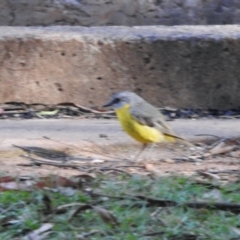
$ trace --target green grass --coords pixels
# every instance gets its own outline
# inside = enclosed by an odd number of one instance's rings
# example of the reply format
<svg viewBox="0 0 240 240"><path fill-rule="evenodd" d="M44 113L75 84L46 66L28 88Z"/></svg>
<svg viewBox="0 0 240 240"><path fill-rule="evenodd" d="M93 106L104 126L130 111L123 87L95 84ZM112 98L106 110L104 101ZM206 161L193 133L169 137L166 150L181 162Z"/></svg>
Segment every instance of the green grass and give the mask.
<svg viewBox="0 0 240 240"><path fill-rule="evenodd" d="M175 176L153 179L149 177L145 177L137 176L129 177L123 175L114 177L108 176L102 176L94 180L91 184L88 182L93 191L105 195L126 197L126 199L109 198L102 196L96 197L83 190L77 190L72 196L67 196L60 193L47 190L35 190L30 192L20 191L6 191L0 193L0 239L7 240L21 239L28 233L38 228L44 223L48 222L54 225L52 233L45 238L51 240L67 239L78 240L77 235L83 234L87 234L94 230L99 232L86 237L86 239L97 240L125 240L172 239L221 240L240 239L240 237L230 227L240 228L240 215L227 211L203 209L194 209L184 206L184 202L191 202L203 200L208 201L215 201L212 199L203 199L204 194L211 192L212 190L201 184L196 184L194 180L183 177ZM65 213L46 213L46 205L42 198L46 194L50 200L52 208L55 209L59 206L75 202L78 203L96 205L112 212L119 224L115 225L108 221L106 223L97 212L92 209L89 209L81 212L71 219L72 213L76 210L76 206L68 207ZM240 184L236 183L231 183L224 186L217 190L221 193L221 199L217 201L232 203L240 203L240 194L238 190L240 188ZM136 200L132 200L130 195L143 195L147 197L177 201L180 205L173 207L147 207L144 201ZM145 235L158 232L158 234L151 236Z"/></svg>

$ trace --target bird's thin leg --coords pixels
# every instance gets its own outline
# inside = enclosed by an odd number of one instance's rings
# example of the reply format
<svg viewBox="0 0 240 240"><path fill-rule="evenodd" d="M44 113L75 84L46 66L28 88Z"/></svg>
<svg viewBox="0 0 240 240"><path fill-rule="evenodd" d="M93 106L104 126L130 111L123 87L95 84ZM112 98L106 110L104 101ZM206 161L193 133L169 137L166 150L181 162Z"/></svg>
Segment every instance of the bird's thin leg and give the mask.
<svg viewBox="0 0 240 240"><path fill-rule="evenodd" d="M156 143L151 143L151 144L147 150L144 155L147 156L151 153L156 145Z"/></svg>
<svg viewBox="0 0 240 240"><path fill-rule="evenodd" d="M138 161L140 156L146 148L147 148L148 144L143 144L142 148L141 149L138 154L134 157L134 161Z"/></svg>

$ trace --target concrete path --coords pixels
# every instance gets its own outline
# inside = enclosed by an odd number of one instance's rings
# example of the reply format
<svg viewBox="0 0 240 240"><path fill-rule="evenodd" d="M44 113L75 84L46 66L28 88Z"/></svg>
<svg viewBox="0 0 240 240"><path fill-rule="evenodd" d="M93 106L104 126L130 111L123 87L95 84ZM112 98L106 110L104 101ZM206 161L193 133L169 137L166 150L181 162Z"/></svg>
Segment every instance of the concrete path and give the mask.
<svg viewBox="0 0 240 240"><path fill-rule="evenodd" d="M60 141L71 143L76 143L80 144L82 142L88 141L105 144L107 143L111 144L122 143L130 144L136 142L122 131L119 122L116 120L107 120L69 119L59 119L43 120L36 119L32 120L0 120L0 144L1 142L0 148L9 147L13 144L22 144L26 145L33 144L35 141L44 143L44 136ZM210 119L206 120L176 120L169 123L178 134L193 141L197 141L208 137L196 137L197 134L210 134L222 137L240 137L240 120L236 119ZM102 137L101 135L106 136L108 137Z"/></svg>
<svg viewBox="0 0 240 240"><path fill-rule="evenodd" d="M111 160L122 159L131 159L140 150L140 144L135 141L122 131L118 120L93 120L83 119L35 120L1 120L0 123L0 172L13 175L43 175L56 174L66 176L78 175L82 172L78 170L64 167L60 168L54 166L44 165L39 166L31 165L31 161L21 155L28 155L18 148L13 147L12 144L23 146L34 146L60 150L77 157L82 156L87 159L105 159L107 153ZM218 171L227 170L237 170L236 159L225 155L207 159L201 163L187 162L175 163L164 161L178 157L191 155L192 149L181 144L159 144L151 153L146 160L155 161L154 165L147 164L145 168L124 169L127 171L145 174L153 169L161 174L167 174L176 172L190 175L200 170L213 169ZM221 137L240 137L240 120L236 119L226 120L178 120L170 122L175 131L180 135L194 141L204 140L208 137L196 137L195 134L212 134ZM103 167L115 166L113 162L93 163L87 161L87 165L86 169L98 166ZM44 136L53 139L48 141ZM30 166L23 165L30 163ZM119 162L114 163L119 165Z"/></svg>

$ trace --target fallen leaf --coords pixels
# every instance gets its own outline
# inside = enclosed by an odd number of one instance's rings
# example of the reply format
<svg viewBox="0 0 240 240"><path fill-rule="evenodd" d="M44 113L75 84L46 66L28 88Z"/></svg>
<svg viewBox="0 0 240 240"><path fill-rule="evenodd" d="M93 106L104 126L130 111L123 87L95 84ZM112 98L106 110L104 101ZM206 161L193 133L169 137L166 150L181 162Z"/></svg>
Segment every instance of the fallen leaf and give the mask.
<svg viewBox="0 0 240 240"><path fill-rule="evenodd" d="M226 143L223 141L221 141L216 144L218 145L213 146L209 151L210 153L220 150L218 149L222 149L225 145L226 147Z"/></svg>
<svg viewBox="0 0 240 240"><path fill-rule="evenodd" d="M81 179L92 180L96 178L96 174L94 173L80 173L82 174L75 175L72 177L73 181L76 179Z"/></svg>
<svg viewBox="0 0 240 240"><path fill-rule="evenodd" d="M157 170L156 169L155 165L147 163L145 163L145 166L146 170L151 171Z"/></svg>
<svg viewBox="0 0 240 240"><path fill-rule="evenodd" d="M199 171L198 173L203 176L207 178L212 180L219 181L220 179L220 177L218 175L207 172Z"/></svg>
<svg viewBox="0 0 240 240"><path fill-rule="evenodd" d="M92 209L92 206L90 205L84 204L86 205L80 205L72 214L69 218L69 222L70 221L80 213L86 210L91 209Z"/></svg>
<svg viewBox="0 0 240 240"><path fill-rule="evenodd" d="M36 184L37 187L40 188L48 187L49 188L66 187L73 187L73 188L77 187L77 184L74 182L64 177L59 176L55 175L50 175L52 176L48 176L40 178L38 182Z"/></svg>
<svg viewBox="0 0 240 240"><path fill-rule="evenodd" d="M98 214L102 219L104 222L112 225L118 225L118 222L116 218L111 212L103 208L94 206L92 207L95 212L98 213Z"/></svg>
<svg viewBox="0 0 240 240"><path fill-rule="evenodd" d="M58 150L45 148L30 146L22 146L14 145L13 143L13 146L22 150L29 154L32 154L45 159L65 161L72 158L74 157L68 154L64 151L62 150Z"/></svg>
<svg viewBox="0 0 240 240"><path fill-rule="evenodd" d="M56 188L56 189L61 187L68 188L79 188L79 183L77 182L71 181L71 180L64 177L59 176L55 175L50 175L52 176L43 177L36 179L36 180L32 178L20 178L22 177L17 178L13 178L8 176L0 178L0 191L13 190L20 190L29 191L37 189L50 188Z"/></svg>
<svg viewBox="0 0 240 240"><path fill-rule="evenodd" d="M52 116L56 115L59 111L57 108L56 110L50 111L43 111L39 112L39 115L44 116Z"/></svg>
<svg viewBox="0 0 240 240"><path fill-rule="evenodd" d="M209 192L203 194L203 198L206 199L210 199L220 201L222 200L222 195L221 191L218 190L218 189L214 189Z"/></svg>
<svg viewBox="0 0 240 240"><path fill-rule="evenodd" d="M234 227L230 227L230 228L233 232L239 236L240 236L240 229Z"/></svg>
<svg viewBox="0 0 240 240"><path fill-rule="evenodd" d="M6 182L10 182L15 180L13 177L9 176L4 176L0 177L0 183Z"/></svg>
<svg viewBox="0 0 240 240"><path fill-rule="evenodd" d="M69 220L70 221L80 213L89 209L91 209L95 211L100 217L104 222L113 225L117 225L118 223L117 219L114 216L111 212L103 208L96 206L89 205L85 204L87 205L83 205L77 208L70 217Z"/></svg>
<svg viewBox="0 0 240 240"><path fill-rule="evenodd" d="M146 170L147 170L153 174L158 176L162 175L162 172L157 169L156 170L156 166L152 164L146 163L145 162L145 166Z"/></svg>
<svg viewBox="0 0 240 240"><path fill-rule="evenodd" d="M212 156L213 155L227 153L234 150L235 148L236 150L236 145L232 145L234 146L226 146L222 148L215 151L211 151Z"/></svg>
<svg viewBox="0 0 240 240"><path fill-rule="evenodd" d="M46 239L47 235L49 235L51 232L48 231L51 230L53 228L53 224L51 223L46 223L44 224L39 228L31 232L24 237L24 240L41 240Z"/></svg>
<svg viewBox="0 0 240 240"><path fill-rule="evenodd" d="M230 143L232 144L230 145L226 143L228 142L222 141L217 145L215 146L211 149L209 151L210 154L213 155L221 154L226 153L232 151L237 148L237 145L235 144Z"/></svg>

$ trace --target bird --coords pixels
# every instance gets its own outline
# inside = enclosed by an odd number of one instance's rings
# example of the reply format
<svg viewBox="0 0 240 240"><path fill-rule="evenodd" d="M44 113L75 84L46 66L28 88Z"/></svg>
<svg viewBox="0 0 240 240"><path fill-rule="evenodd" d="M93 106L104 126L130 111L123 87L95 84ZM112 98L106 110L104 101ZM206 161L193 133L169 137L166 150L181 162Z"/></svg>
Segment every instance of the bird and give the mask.
<svg viewBox="0 0 240 240"><path fill-rule="evenodd" d="M113 108L122 127L124 131L137 141L143 144L142 148L136 156L134 160L137 160L141 154L146 148L149 144L161 142L174 142L178 139L182 141L187 142L185 139L177 135L166 122L163 115L161 114L159 110L134 92L126 91L122 91L113 94L110 99L103 107L111 107Z"/></svg>

